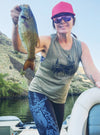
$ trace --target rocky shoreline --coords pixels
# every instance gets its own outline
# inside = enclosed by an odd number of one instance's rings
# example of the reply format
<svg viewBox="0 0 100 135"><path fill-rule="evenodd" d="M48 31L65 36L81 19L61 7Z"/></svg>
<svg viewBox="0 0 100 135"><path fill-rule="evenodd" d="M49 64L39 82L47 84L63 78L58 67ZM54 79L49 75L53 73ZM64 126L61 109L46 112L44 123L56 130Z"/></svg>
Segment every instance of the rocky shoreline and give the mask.
<svg viewBox="0 0 100 135"><path fill-rule="evenodd" d="M9 39L6 35L1 32L0 33L0 64L0 74L4 75L7 74L7 76L3 78L8 84L13 83L14 83L14 85L18 84L23 92L15 97L18 98L16 97L20 98L27 97L28 93L28 87L30 83L33 78L36 71L35 71L33 72L32 70L28 69L24 72L23 71L23 65L27 57L27 55L25 54L23 54L13 50L13 48L12 44L11 39ZM69 92L69 96L72 95L78 95L82 93L84 91L92 87L93 87L93 85L88 79L84 73L82 66L81 68L80 66L77 72L72 81ZM36 57L35 64L36 62L35 70L37 70L38 67L40 62L40 56L38 55L36 55ZM1 95L2 91L4 94L4 88L2 88L6 86L5 84L1 87L0 88L0 95ZM1 98L12 98L12 95L11 97L7 96L8 97L4 96L5 97L1 96L0 97ZM2 85L2 81L1 83L0 81L0 85ZM15 99L14 93L13 96ZM1 81L1 77L0 80Z"/></svg>

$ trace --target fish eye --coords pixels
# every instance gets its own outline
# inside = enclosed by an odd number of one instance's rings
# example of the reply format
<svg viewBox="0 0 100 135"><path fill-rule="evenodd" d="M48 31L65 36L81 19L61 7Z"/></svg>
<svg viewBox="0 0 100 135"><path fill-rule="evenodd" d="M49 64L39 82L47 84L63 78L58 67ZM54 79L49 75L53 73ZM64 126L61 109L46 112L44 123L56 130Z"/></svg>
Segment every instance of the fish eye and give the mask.
<svg viewBox="0 0 100 135"><path fill-rule="evenodd" d="M24 16L21 16L21 18L26 19L28 19Z"/></svg>
<svg viewBox="0 0 100 135"><path fill-rule="evenodd" d="M24 19L28 20L30 18L22 15L21 18Z"/></svg>

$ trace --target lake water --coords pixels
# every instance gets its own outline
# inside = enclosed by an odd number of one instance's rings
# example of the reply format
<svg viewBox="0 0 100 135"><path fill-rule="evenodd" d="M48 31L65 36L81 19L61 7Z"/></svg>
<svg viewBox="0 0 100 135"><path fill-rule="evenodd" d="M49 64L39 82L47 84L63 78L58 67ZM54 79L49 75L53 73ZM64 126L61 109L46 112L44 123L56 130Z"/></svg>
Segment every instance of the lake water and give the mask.
<svg viewBox="0 0 100 135"><path fill-rule="evenodd" d="M16 99L10 100L12 99L6 100L0 100L0 116L9 116L7 115L11 116L15 116L19 117L22 121L23 122L29 122L33 121L31 114L29 109L28 98L24 98L26 99ZM68 96L65 106L65 115L64 117L68 116L70 114L74 103L77 98L77 96Z"/></svg>

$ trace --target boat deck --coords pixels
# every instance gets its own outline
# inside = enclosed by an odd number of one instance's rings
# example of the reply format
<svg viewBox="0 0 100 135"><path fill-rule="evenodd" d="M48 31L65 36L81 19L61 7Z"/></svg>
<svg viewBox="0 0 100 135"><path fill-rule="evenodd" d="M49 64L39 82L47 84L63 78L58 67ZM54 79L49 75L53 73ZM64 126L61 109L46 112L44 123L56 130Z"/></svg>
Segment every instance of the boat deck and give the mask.
<svg viewBox="0 0 100 135"><path fill-rule="evenodd" d="M32 123L23 124L19 118L15 116L1 116L0 119L0 135L7 135L7 134L9 135L13 135L11 134L17 133L19 135L34 135L32 134L36 135L39 135L38 130L37 131L36 126L34 122ZM65 122L62 126L61 132L60 135L68 135L67 130L64 128L67 128L66 120ZM8 134L8 131L10 133ZM20 125L21 124L23 125Z"/></svg>
<svg viewBox="0 0 100 135"><path fill-rule="evenodd" d="M32 134L36 135L39 135L38 131L35 129L25 129L18 135L34 135ZM63 127L60 134L61 135L68 135L65 129Z"/></svg>

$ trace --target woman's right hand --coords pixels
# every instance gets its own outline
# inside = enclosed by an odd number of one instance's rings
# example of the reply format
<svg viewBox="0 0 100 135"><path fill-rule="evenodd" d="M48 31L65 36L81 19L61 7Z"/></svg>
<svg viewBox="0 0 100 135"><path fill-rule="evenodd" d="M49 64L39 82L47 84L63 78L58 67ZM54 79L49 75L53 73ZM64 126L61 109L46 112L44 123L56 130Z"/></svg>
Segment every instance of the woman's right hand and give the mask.
<svg viewBox="0 0 100 135"><path fill-rule="evenodd" d="M11 14L12 20L15 26L16 25L18 24L19 13L20 15L21 10L20 6L16 5L18 6L16 6L11 10Z"/></svg>

